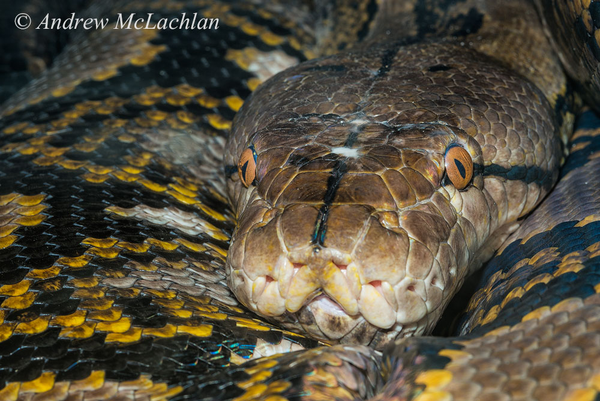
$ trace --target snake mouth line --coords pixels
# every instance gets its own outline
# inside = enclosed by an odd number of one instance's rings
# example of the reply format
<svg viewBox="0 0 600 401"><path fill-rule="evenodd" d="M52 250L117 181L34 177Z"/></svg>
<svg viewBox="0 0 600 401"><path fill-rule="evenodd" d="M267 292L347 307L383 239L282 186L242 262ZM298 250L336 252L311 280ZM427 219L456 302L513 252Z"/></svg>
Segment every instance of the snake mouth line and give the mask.
<svg viewBox="0 0 600 401"><path fill-rule="evenodd" d="M409 325L420 321L439 305L445 282L434 274L424 279L417 279L407 276L393 284L385 280L365 280L358 264L351 260L346 264L330 262L320 266L303 263L291 262L288 257L281 257L276 267L271 275L260 275L252 280L243 270L234 270L235 275L245 276L243 281L248 291L247 301L253 309L263 316L270 318L293 314L304 315L309 314L326 336L333 339L341 337L344 333L337 330L341 325L338 323L335 330L328 327L332 320L345 321L344 326L356 325L360 321L365 321L379 329L387 330L398 325Z"/></svg>
<svg viewBox="0 0 600 401"><path fill-rule="evenodd" d="M325 298L329 299L336 308L345 313L350 315L354 315L347 305L343 305L333 296L324 292L323 289L316 289L312 294L308 294L303 302L302 307L307 305L314 301ZM366 284L373 286L380 294L386 298L388 304L397 306L397 302L395 302L395 297L393 293L390 289L389 283L385 282L386 286L384 291L384 283L380 280L375 280ZM263 283L262 279L260 283L256 288L256 291L253 291L253 301L256 301L263 294L266 287L271 283L276 282L276 279L269 275L266 275ZM348 265L344 264L339 264L333 263L347 279L349 288L353 283L347 278L347 271ZM292 263L293 271L290 280L291 282L299 270L308 265L297 263ZM408 291L415 291L415 286L410 284L407 288Z"/></svg>

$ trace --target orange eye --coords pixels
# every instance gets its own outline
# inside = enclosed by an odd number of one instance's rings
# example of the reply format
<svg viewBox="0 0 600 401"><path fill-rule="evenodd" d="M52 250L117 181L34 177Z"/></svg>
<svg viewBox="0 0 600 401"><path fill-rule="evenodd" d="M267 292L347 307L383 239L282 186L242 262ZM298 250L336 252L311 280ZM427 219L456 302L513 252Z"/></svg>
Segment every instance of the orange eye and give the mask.
<svg viewBox="0 0 600 401"><path fill-rule="evenodd" d="M256 162L257 156L253 146L251 146L244 151L241 156L238 165L238 173L241 180L244 186L248 187L253 184L256 176Z"/></svg>
<svg viewBox="0 0 600 401"><path fill-rule="evenodd" d="M469 153L463 148L459 146L453 146L447 150L445 157L445 167L447 175L449 179L456 189L461 190L465 188L470 183L473 176L473 162Z"/></svg>

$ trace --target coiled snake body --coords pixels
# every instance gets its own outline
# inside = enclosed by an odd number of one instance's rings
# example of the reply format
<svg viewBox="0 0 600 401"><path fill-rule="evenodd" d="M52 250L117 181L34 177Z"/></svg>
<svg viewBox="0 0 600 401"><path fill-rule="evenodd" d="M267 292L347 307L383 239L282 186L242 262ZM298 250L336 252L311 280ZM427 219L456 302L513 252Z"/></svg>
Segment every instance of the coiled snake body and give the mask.
<svg viewBox="0 0 600 401"><path fill-rule="evenodd" d="M600 2L436 1L341 1L325 4L282 2L259 3L200 1L96 4L85 15L137 15L166 21L197 13L199 29L106 29L72 33L73 40L49 69L2 105L0 161L0 371L0 399L250 399L545 400L594 400L600 391L600 263L599 119L589 110L579 117L576 134L571 136L580 96L592 107L597 107ZM427 337L466 278L498 251L485 267L455 337Z"/></svg>

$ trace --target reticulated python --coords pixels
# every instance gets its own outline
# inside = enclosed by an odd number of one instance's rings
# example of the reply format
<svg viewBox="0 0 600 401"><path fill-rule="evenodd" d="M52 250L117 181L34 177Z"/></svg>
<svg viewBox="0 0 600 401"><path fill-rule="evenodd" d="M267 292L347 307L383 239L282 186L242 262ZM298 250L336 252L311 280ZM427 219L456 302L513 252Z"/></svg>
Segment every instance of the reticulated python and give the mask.
<svg viewBox="0 0 600 401"><path fill-rule="evenodd" d="M45 72L2 106L0 161L0 378L0 399L253 399L594 400L600 390L600 281L599 120L589 111L579 117L576 134L570 136L580 96L592 107L597 106L600 3L593 2L437 1L402 2L342 1L325 4L197 1L97 4L80 16L105 16L114 23L118 13L170 20L197 12L197 18L219 19L219 29L109 29L72 32L72 41ZM429 333L464 280L499 248L498 254L486 265L455 337L412 337ZM34 27L45 13L34 3L23 8L34 15ZM19 37L26 48L38 32L25 31ZM558 176L565 148L569 154ZM295 65L320 54L326 57Z"/></svg>

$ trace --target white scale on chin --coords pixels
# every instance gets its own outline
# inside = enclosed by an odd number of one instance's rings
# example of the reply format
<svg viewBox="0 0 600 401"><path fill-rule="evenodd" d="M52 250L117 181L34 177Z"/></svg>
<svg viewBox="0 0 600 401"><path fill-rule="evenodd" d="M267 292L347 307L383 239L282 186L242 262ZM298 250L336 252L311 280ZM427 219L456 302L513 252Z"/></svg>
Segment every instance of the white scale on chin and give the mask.
<svg viewBox="0 0 600 401"><path fill-rule="evenodd" d="M329 296L322 294L315 298L310 302L315 306L319 306L323 310L329 313L336 315L348 315L339 304L333 300Z"/></svg>

